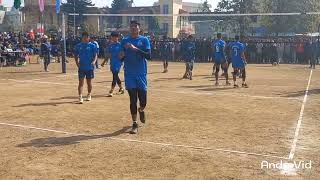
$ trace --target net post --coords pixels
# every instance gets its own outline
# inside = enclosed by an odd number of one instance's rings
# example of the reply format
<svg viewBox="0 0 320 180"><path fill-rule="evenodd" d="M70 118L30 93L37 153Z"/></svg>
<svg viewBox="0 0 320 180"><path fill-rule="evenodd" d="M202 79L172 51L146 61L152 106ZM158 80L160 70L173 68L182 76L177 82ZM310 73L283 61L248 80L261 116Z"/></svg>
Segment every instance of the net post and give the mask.
<svg viewBox="0 0 320 180"><path fill-rule="evenodd" d="M62 73L66 73L66 39L65 24L65 15L66 14L62 13L62 37L63 41L62 50Z"/></svg>

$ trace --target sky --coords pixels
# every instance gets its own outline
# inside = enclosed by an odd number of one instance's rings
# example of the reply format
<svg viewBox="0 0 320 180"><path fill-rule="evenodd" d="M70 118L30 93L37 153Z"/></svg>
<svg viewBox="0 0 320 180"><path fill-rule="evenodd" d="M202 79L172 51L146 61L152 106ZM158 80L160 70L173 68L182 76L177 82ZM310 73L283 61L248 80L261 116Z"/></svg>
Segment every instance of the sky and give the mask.
<svg viewBox="0 0 320 180"><path fill-rule="evenodd" d="M146 6L153 5L153 3L159 1L157 0L134 0L134 5L137 6ZM101 7L108 5L110 8L112 1L113 0L92 0L92 1L96 6ZM212 5L212 10L216 7L219 1L220 0L208 0L208 3ZM13 6L13 0L2 0L4 5L5 6L9 6L9 7ZM203 2L205 0L182 0L185 2L196 2L196 3L200 1L200 2L202 1ZM52 0L49 0L50 1Z"/></svg>

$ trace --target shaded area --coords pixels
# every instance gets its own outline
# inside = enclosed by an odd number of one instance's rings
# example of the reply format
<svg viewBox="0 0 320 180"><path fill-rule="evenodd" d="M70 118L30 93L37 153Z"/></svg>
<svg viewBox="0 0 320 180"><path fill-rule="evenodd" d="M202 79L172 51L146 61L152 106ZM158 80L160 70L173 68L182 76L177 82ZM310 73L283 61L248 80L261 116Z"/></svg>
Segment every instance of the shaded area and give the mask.
<svg viewBox="0 0 320 180"><path fill-rule="evenodd" d="M79 102L77 101L69 101L67 102L54 102L38 103L31 103L23 104L15 106L11 106L14 107L22 107L37 106L56 106L66 104L76 104Z"/></svg>
<svg viewBox="0 0 320 180"><path fill-rule="evenodd" d="M181 77L179 78L159 78L152 81L157 82L166 81L175 80L183 80L183 78Z"/></svg>
<svg viewBox="0 0 320 180"><path fill-rule="evenodd" d="M79 135L67 137L56 137L40 138L34 139L27 143L23 143L16 146L18 147L48 147L63 146L67 145L78 144L82 141L93 140L97 139L113 137L118 136L127 132L130 128L130 126L126 126L119 130L112 133L100 135Z"/></svg>
<svg viewBox="0 0 320 180"><path fill-rule="evenodd" d="M113 81L108 80L110 81L105 81L93 82L98 84L107 83L111 83Z"/></svg>
<svg viewBox="0 0 320 180"><path fill-rule="evenodd" d="M153 74L163 74L163 72L149 72L148 74L152 75Z"/></svg>
<svg viewBox="0 0 320 180"><path fill-rule="evenodd" d="M193 89L197 91L217 91L232 90L234 89L233 86L225 86L225 85L221 83L221 85L219 86L214 86L213 84L211 85L205 85L189 86L180 86L180 88L189 89Z"/></svg>
<svg viewBox="0 0 320 180"><path fill-rule="evenodd" d="M64 96L66 97L61 97L49 99L52 100L68 100L73 99L74 100L78 100L79 97L77 96ZM106 97L107 93L103 95L92 95L92 98L103 98L107 97L107 95ZM83 96L84 99L86 99L86 96Z"/></svg>
<svg viewBox="0 0 320 180"><path fill-rule="evenodd" d="M285 95L283 94L279 94L283 97L301 97L305 96L305 92L306 92L304 89L303 91L291 92ZM308 95L319 94L320 94L320 89L313 89L308 91Z"/></svg>

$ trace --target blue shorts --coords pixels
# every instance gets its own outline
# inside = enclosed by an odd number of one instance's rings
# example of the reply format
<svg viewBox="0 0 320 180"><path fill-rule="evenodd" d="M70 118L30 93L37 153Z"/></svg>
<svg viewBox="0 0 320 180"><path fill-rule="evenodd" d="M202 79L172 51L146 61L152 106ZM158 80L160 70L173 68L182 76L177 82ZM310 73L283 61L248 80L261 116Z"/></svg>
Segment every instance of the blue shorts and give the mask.
<svg viewBox="0 0 320 180"><path fill-rule="evenodd" d="M78 74L79 79L85 79L83 78L89 79L93 79L94 77L94 70L80 70L79 69Z"/></svg>
<svg viewBox="0 0 320 180"><path fill-rule="evenodd" d="M239 60L232 60L232 66L233 68L237 68L241 69L245 68L245 64L243 60L237 59Z"/></svg>
<svg viewBox="0 0 320 180"><path fill-rule="evenodd" d="M215 59L215 64L219 65L225 62L225 59L221 58L215 58L214 61Z"/></svg>
<svg viewBox="0 0 320 180"><path fill-rule="evenodd" d="M193 71L194 63L195 62L186 62L186 66L188 70Z"/></svg>
<svg viewBox="0 0 320 180"><path fill-rule="evenodd" d="M130 89L134 89L145 90L146 92L147 88L147 75L125 75L125 86L127 90Z"/></svg>

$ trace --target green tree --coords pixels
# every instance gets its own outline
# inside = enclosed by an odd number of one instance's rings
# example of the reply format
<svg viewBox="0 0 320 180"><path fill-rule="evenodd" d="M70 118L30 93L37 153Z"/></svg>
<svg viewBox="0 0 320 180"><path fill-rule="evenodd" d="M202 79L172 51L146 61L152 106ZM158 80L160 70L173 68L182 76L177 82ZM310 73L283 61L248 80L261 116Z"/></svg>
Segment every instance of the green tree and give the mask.
<svg viewBox="0 0 320 180"><path fill-rule="evenodd" d="M111 5L111 13L114 14L118 14L119 12L120 11L129 7L130 5L130 4L129 0L113 0L112 4ZM120 27L122 23L122 18L120 17L111 17L110 20L110 22L114 24L118 27Z"/></svg>
<svg viewBox="0 0 320 180"><path fill-rule="evenodd" d="M266 27L269 33L274 33L276 34L290 32L301 33L312 32L316 31L317 24L319 23L319 15L300 15L298 16L266 16L262 18L262 25ZM307 0L303 1L297 0L263 0L263 9L262 7L264 13L290 13L294 12L294 13L298 12L302 13L307 12L317 12L320 7L320 2L317 0Z"/></svg>
<svg viewBox="0 0 320 180"><path fill-rule="evenodd" d="M160 29L158 18L154 17L147 17L148 19L149 31L156 32L158 32Z"/></svg>
<svg viewBox="0 0 320 180"><path fill-rule="evenodd" d="M202 5L201 10L203 12L211 12L209 5L207 0L205 0Z"/></svg>
<svg viewBox="0 0 320 180"><path fill-rule="evenodd" d="M15 9L19 9L21 5L21 0L14 0L14 7Z"/></svg>
<svg viewBox="0 0 320 180"><path fill-rule="evenodd" d="M67 0L67 2L62 4L61 8L62 12L67 13L76 13L80 15L78 16L68 16L67 21L68 28L70 31L70 27L73 27L74 29L74 23L76 26L76 34L78 33L77 31L77 27L79 27L83 29L85 27L84 24L85 17L82 14L88 13L89 7L93 7L94 5L91 0Z"/></svg>
<svg viewBox="0 0 320 180"><path fill-rule="evenodd" d="M240 14L251 13L255 13L259 11L258 8L260 3L259 1L261 0L222 0L218 3L218 7L215 10L215 12L222 13ZM225 22L230 24L231 23L239 26L239 30L240 34L244 34L249 29L250 25L254 20L255 22L255 18L243 16L238 16L240 17L232 17L222 18Z"/></svg>

